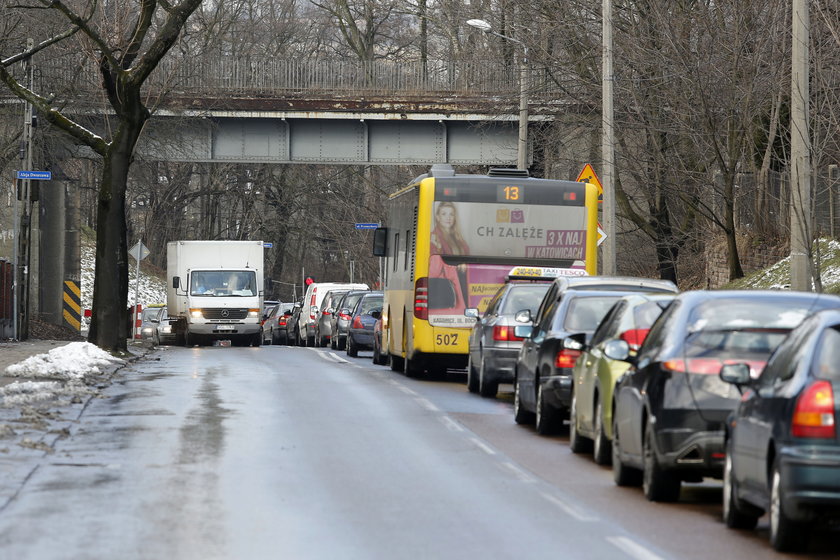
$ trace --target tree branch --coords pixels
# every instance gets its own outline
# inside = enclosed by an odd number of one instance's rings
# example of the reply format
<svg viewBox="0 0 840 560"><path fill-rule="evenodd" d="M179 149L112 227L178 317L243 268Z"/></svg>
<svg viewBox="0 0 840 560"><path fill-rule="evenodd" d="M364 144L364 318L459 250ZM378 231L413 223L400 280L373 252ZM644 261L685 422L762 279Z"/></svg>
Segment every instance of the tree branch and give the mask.
<svg viewBox="0 0 840 560"><path fill-rule="evenodd" d="M122 58L123 67L129 67L137 56L139 50L151 26L153 16L157 6L156 0L142 0L141 14L140 13Z"/></svg>
<svg viewBox="0 0 840 560"><path fill-rule="evenodd" d="M8 58L0 61L0 66L6 67L30 57L49 46L70 37L80 30L80 27L76 26L57 36L47 39L30 49Z"/></svg>
<svg viewBox="0 0 840 560"><path fill-rule="evenodd" d="M195 10L201 4L202 0L184 0L167 11L168 17L159 31L155 39L138 60L136 65L129 72L131 80L136 84L142 84L177 40L184 26L187 19Z"/></svg>

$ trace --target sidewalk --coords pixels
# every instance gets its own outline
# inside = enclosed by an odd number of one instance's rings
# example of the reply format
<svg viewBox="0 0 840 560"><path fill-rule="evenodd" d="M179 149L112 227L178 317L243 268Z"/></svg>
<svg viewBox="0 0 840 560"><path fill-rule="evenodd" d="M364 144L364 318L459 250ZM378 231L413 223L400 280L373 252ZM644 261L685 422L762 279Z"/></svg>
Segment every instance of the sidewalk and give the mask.
<svg viewBox="0 0 840 560"><path fill-rule="evenodd" d="M0 342L0 387L21 378L11 378L4 375L5 369L10 365L15 364L24 360L31 356L49 352L54 348L63 346L70 343L69 341L61 340L29 340L17 342Z"/></svg>

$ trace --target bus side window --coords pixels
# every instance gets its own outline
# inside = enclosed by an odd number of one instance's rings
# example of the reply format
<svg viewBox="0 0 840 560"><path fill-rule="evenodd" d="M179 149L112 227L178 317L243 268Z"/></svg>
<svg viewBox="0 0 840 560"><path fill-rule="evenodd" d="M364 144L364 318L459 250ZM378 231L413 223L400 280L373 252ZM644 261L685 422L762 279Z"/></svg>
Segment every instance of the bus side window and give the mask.
<svg viewBox="0 0 840 560"><path fill-rule="evenodd" d="M406 231L405 248L405 253L404 270L408 270L408 266L410 249L410 240L411 238L409 229Z"/></svg>
<svg viewBox="0 0 840 560"><path fill-rule="evenodd" d="M397 266L399 254L399 233L395 234L394 244L393 267L394 272L397 270Z"/></svg>

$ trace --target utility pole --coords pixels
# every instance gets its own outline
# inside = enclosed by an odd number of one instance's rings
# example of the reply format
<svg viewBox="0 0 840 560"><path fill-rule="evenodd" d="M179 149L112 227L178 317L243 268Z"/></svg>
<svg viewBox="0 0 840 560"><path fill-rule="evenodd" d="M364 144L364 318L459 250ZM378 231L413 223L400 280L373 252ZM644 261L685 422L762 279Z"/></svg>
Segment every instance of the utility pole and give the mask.
<svg viewBox="0 0 840 560"><path fill-rule="evenodd" d="M812 291L810 268L809 248L811 240L811 209L810 175L809 90L809 39L810 29L808 0L792 0L792 42L791 123L791 166L790 171L792 186L790 275L792 291Z"/></svg>
<svg viewBox="0 0 840 560"><path fill-rule="evenodd" d="M29 297L30 277L29 273L31 250L31 213L32 207L31 178L18 179L19 183L16 195L15 214L17 226L15 252L15 278L14 282L15 304L15 340L28 340L29 332ZM24 107L23 130L23 139L20 152L20 156L23 161L24 170L32 170L33 109L31 104L25 102ZM28 85L29 89L34 89L34 70L30 56L23 60L25 72L28 78ZM17 199L22 199L23 205L23 216L18 216ZM34 48L34 40L30 37L27 41L27 52Z"/></svg>
<svg viewBox="0 0 840 560"><path fill-rule="evenodd" d="M602 274L612 276L616 274L616 203L614 179L615 175L614 146L614 104L613 37L612 12L612 0L603 0L602 7L603 26L602 31L603 48L602 57L602 158L603 172L601 181L603 192L603 224L606 235L602 245Z"/></svg>

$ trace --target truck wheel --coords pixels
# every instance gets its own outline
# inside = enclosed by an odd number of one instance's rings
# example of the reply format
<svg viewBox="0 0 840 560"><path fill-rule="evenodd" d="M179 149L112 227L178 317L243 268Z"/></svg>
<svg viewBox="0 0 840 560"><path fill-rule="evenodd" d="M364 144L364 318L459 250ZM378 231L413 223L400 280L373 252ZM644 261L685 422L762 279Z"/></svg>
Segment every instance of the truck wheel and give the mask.
<svg viewBox="0 0 840 560"><path fill-rule="evenodd" d="M194 342L194 335L192 335L188 332L185 331L184 336L184 346L188 348L193 346Z"/></svg>
<svg viewBox="0 0 840 560"><path fill-rule="evenodd" d="M253 334L251 346L255 347L260 347L262 343L262 334L263 333L260 332Z"/></svg>

